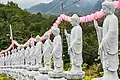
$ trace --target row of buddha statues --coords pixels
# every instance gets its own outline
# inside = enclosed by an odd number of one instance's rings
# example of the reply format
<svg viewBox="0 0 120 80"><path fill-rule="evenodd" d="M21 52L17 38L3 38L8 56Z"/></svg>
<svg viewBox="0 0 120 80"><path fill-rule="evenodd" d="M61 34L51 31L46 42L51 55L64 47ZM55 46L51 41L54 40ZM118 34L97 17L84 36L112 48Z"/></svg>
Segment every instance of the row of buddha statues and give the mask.
<svg viewBox="0 0 120 80"><path fill-rule="evenodd" d="M54 27L52 32L54 36L53 43L50 39L48 32L45 33L44 36L46 38L46 42L45 40L44 45L41 41L40 43L40 38L38 35L36 38L36 46L35 44L32 40L29 45L26 49L22 48L13 49L4 54L1 54L0 57L0 66L17 65L21 65L38 66L36 67L41 68L44 70L52 70L51 67L51 57L53 60L54 64L54 68L52 72L48 72L49 75L53 77L54 76L58 76L58 77L62 76L63 72L63 68L62 51L63 53L62 46L62 39L60 33L60 29L56 27ZM102 27L98 26L98 24L96 20L94 20L94 25L95 27L98 40L99 47L98 52L99 57L101 61L104 73L104 74L101 80L118 80L118 74L117 72L119 63L118 54L118 19L115 14L114 15L115 9L114 2L111 0L110 1L106 0L102 3L102 9L106 16ZM64 32L67 40L68 46L68 53L70 57L70 60L72 64L72 67L70 71L64 73L66 78L68 79L72 79L77 77L79 80L85 74L82 70L83 59L82 58L82 42L83 44L82 35L82 29L80 25L79 26L80 19L77 14L74 14L70 19L70 21L73 27L70 34L66 32L68 31L66 29ZM42 61L42 57L44 61L44 66L43 68ZM43 57L44 55L44 59Z"/></svg>

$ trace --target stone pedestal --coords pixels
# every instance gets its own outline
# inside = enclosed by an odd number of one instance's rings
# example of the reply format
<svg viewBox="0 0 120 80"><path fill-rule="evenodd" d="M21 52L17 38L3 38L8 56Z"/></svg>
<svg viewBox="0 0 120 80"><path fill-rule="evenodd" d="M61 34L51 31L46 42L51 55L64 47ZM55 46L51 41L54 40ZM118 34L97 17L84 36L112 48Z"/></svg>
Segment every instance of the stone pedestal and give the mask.
<svg viewBox="0 0 120 80"><path fill-rule="evenodd" d="M51 78L63 78L64 76L64 75L61 71L61 73L52 72L48 72L48 76Z"/></svg>
<svg viewBox="0 0 120 80"><path fill-rule="evenodd" d="M65 72L64 73L64 77L68 80L82 80L84 78L85 74L85 72L77 73L67 71Z"/></svg>
<svg viewBox="0 0 120 80"><path fill-rule="evenodd" d="M53 79L55 78L50 78L47 80L68 80L64 78Z"/></svg>
<svg viewBox="0 0 120 80"><path fill-rule="evenodd" d="M52 69L40 68L39 71L41 74L48 74L48 72L52 72L54 70Z"/></svg>
<svg viewBox="0 0 120 80"><path fill-rule="evenodd" d="M36 76L35 75L35 80L48 80L49 76L45 74L40 74Z"/></svg>
<svg viewBox="0 0 120 80"><path fill-rule="evenodd" d="M91 80L103 80L102 76L101 78L95 78Z"/></svg>

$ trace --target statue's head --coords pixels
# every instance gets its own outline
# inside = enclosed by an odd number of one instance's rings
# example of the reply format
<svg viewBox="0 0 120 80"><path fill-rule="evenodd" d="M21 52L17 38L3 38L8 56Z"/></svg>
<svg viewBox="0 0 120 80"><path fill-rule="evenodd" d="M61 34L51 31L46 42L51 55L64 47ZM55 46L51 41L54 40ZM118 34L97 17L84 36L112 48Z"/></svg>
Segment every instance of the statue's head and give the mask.
<svg viewBox="0 0 120 80"><path fill-rule="evenodd" d="M40 36L38 34L35 39L36 39L36 42L39 42L40 40Z"/></svg>
<svg viewBox="0 0 120 80"><path fill-rule="evenodd" d="M18 50L22 49L18 46L17 49Z"/></svg>
<svg viewBox="0 0 120 80"><path fill-rule="evenodd" d="M14 53L14 49L13 50L12 48L11 53Z"/></svg>
<svg viewBox="0 0 120 80"><path fill-rule="evenodd" d="M8 51L8 56L10 53L10 51Z"/></svg>
<svg viewBox="0 0 120 80"><path fill-rule="evenodd" d="M30 45L31 47L34 46L34 41L30 41Z"/></svg>
<svg viewBox="0 0 120 80"><path fill-rule="evenodd" d="M60 29L56 27L54 28L53 29L53 35L56 36L60 34Z"/></svg>
<svg viewBox="0 0 120 80"><path fill-rule="evenodd" d="M115 6L114 2L110 0L110 1L107 0L103 2L102 5L102 9L105 14L110 15L108 14L113 14L115 11Z"/></svg>
<svg viewBox="0 0 120 80"><path fill-rule="evenodd" d="M45 38L48 39L50 38L50 36L47 31L44 35Z"/></svg>
<svg viewBox="0 0 120 80"><path fill-rule="evenodd" d="M7 56L7 52L5 52L5 56Z"/></svg>
<svg viewBox="0 0 120 80"><path fill-rule="evenodd" d="M76 14L74 14L70 19L70 21L72 25L72 26L76 26L79 25L80 21L80 19L78 15Z"/></svg>
<svg viewBox="0 0 120 80"><path fill-rule="evenodd" d="M4 54L2 54L2 57L4 57Z"/></svg>
<svg viewBox="0 0 120 80"><path fill-rule="evenodd" d="M17 51L15 47L14 52L16 52Z"/></svg>

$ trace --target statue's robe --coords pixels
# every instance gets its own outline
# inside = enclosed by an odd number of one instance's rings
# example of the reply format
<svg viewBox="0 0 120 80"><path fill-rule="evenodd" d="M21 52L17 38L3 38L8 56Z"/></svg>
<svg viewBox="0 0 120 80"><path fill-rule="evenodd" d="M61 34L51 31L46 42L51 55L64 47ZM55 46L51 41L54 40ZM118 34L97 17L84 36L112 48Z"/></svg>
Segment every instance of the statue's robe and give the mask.
<svg viewBox="0 0 120 80"><path fill-rule="evenodd" d="M71 31L70 41L71 51L72 57L73 59L72 58L73 62L73 66L79 66L81 68L83 62L82 55L82 28L78 25L79 26L74 26ZM82 69L79 70L82 71Z"/></svg>
<svg viewBox="0 0 120 80"><path fill-rule="evenodd" d="M4 58L1 54L0 59L0 66L4 66Z"/></svg>
<svg viewBox="0 0 120 80"><path fill-rule="evenodd" d="M62 43L61 36L59 34L57 37L56 35L53 41L53 51L52 51L54 63L54 68L55 66L54 71L59 72L61 72L63 70L63 66L62 55Z"/></svg>
<svg viewBox="0 0 120 80"><path fill-rule="evenodd" d="M21 52L19 57L20 65L24 65L24 61L25 53L24 47L22 50L21 48Z"/></svg>
<svg viewBox="0 0 120 80"><path fill-rule="evenodd" d="M33 46L30 48L30 52L28 57L29 57L28 61L29 59L29 64L31 65L35 65L35 60L33 59L35 50L35 46Z"/></svg>
<svg viewBox="0 0 120 80"><path fill-rule="evenodd" d="M53 49L53 45L50 39L47 39L44 44L43 50L44 60L44 64L46 69L47 67L51 68L51 64L50 66L51 60L51 54Z"/></svg>
<svg viewBox="0 0 120 80"><path fill-rule="evenodd" d="M15 52L11 54L11 64L14 65L15 65L17 61L16 58L16 52Z"/></svg>
<svg viewBox="0 0 120 80"><path fill-rule="evenodd" d="M24 61L25 59L25 65L29 65L29 57L30 51L30 47L28 46L25 50L25 56Z"/></svg>
<svg viewBox="0 0 120 80"><path fill-rule="evenodd" d="M4 61L5 59L4 63L5 61L5 66L7 66L7 53L5 53Z"/></svg>
<svg viewBox="0 0 120 80"><path fill-rule="evenodd" d="M118 21L117 17L113 14L114 15L108 15L105 19L103 25L103 29L101 26L101 28L99 27L97 31L97 33L99 45L102 43L103 44L101 49L99 49L99 52L102 65L103 65L104 73L105 74L103 78L106 80L110 78L110 80L117 80L117 72L119 63L118 58Z"/></svg>
<svg viewBox="0 0 120 80"><path fill-rule="evenodd" d="M42 65L42 44L43 46L42 42L37 42L37 43L35 47L34 59L36 60L36 64L40 66Z"/></svg>

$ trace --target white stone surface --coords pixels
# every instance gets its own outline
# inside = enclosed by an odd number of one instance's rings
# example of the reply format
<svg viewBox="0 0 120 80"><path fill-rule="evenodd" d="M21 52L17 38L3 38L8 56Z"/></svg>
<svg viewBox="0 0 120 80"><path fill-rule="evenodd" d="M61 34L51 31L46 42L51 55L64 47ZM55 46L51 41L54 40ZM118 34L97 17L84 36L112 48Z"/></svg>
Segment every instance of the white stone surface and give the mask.
<svg viewBox="0 0 120 80"><path fill-rule="evenodd" d="M71 73L73 72L66 71L65 73L64 71L64 76L66 79L73 80L82 80L85 76L85 72L75 73Z"/></svg>
<svg viewBox="0 0 120 80"><path fill-rule="evenodd" d="M63 78L64 76L64 75L61 71L61 73L56 72L52 71L54 72L48 72L48 76L51 78Z"/></svg>
<svg viewBox="0 0 120 80"><path fill-rule="evenodd" d="M97 21L94 21L95 29L96 27L97 34L99 45L98 53L100 56L101 61L103 68L104 73L103 78L103 80L118 80L118 74L117 72L119 63L118 54L118 18L115 16L114 11L115 13L114 2L110 1L106 1L102 3L102 9L103 11L106 15L106 17L103 23L103 27L99 27Z"/></svg>

